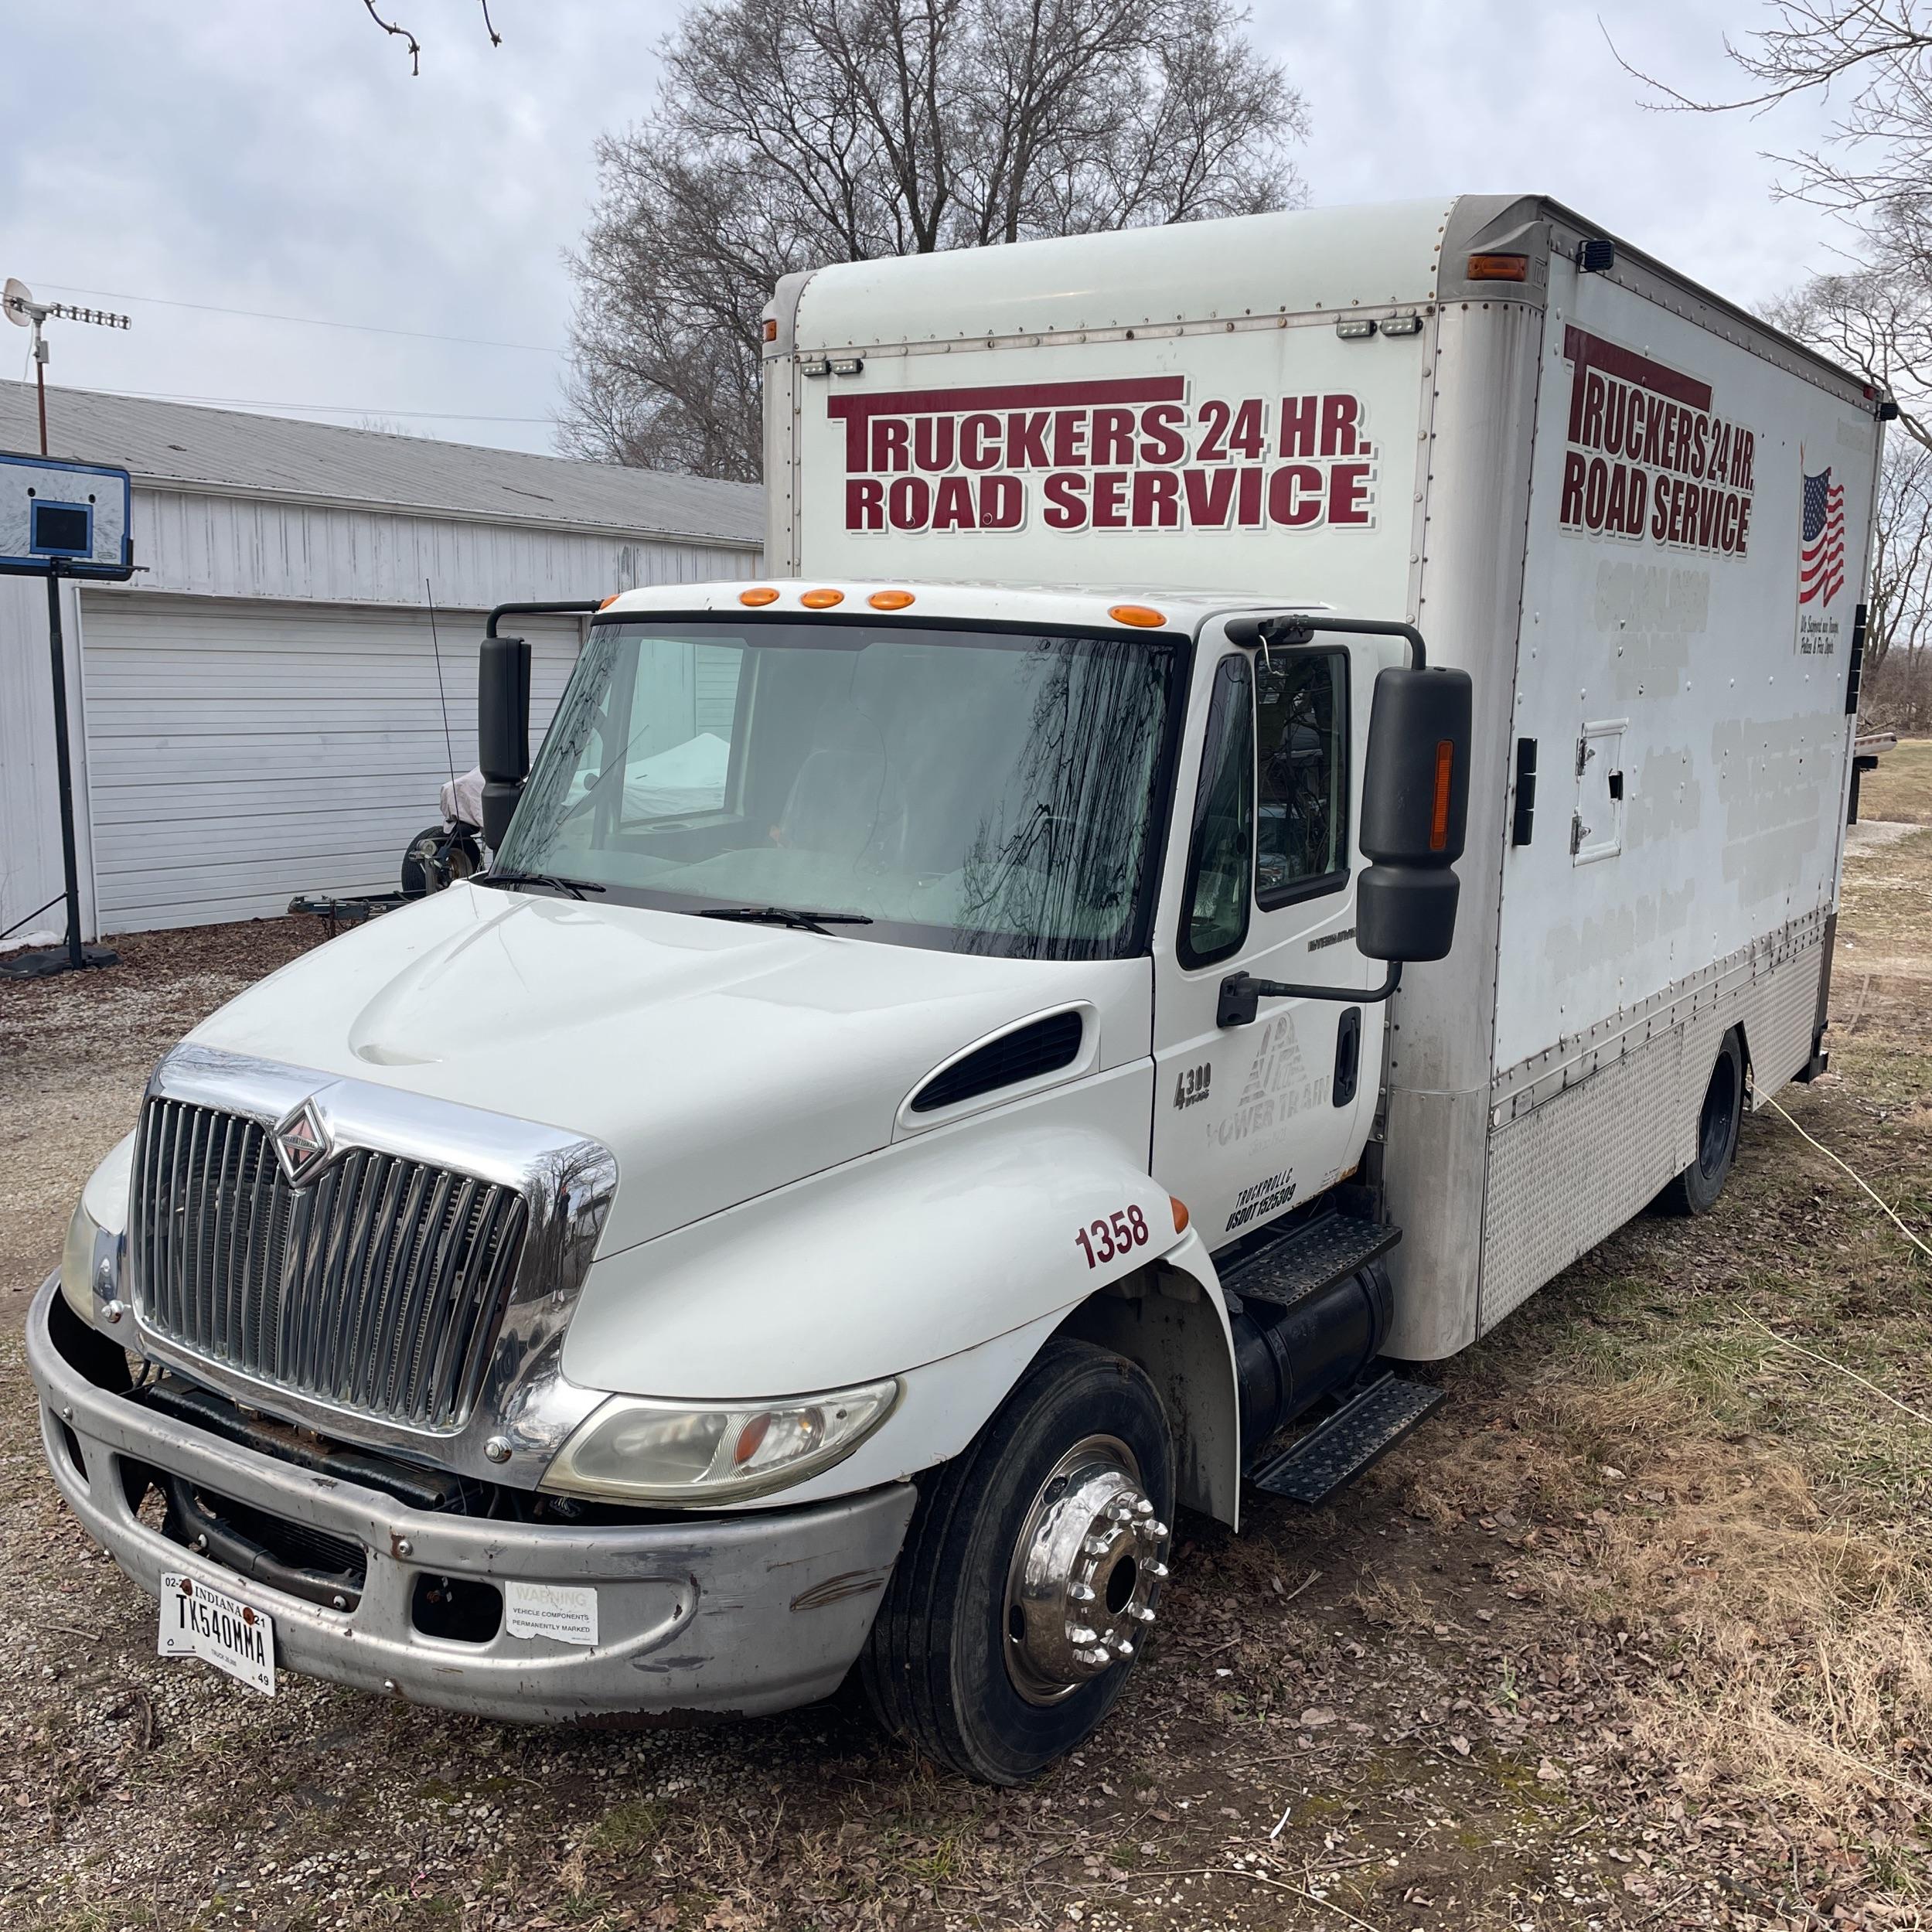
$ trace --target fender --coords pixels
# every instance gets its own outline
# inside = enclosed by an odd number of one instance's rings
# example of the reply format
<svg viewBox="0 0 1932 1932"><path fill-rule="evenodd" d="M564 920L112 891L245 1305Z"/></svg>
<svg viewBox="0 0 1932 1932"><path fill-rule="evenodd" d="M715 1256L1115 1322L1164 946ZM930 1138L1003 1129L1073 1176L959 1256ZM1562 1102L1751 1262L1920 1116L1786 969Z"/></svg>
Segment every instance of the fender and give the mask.
<svg viewBox="0 0 1932 1932"><path fill-rule="evenodd" d="M1229 1318L1213 1262L1198 1235L1191 1229L1157 1263L1083 1303L1068 1317L1058 1331L1110 1348L1143 1367L1158 1389L1175 1431L1177 1494L1181 1502L1238 1530L1241 1483L1241 1436L1239 1389Z"/></svg>
<svg viewBox="0 0 1932 1932"><path fill-rule="evenodd" d="M1238 1506L1239 1429L1228 1322L1211 1262L1197 1234L1175 1231L1171 1200L1142 1165L1153 1071L1144 1060L918 1136L598 1261L591 1269L565 1345L563 1372L581 1386L675 1399L731 1399L804 1393L898 1375L905 1385L898 1410L854 1458L804 1487L764 1500L770 1507L915 1471L957 1454L972 1440L1044 1341L1058 1330L1114 1348L1147 1368L1174 1416L1184 1501L1232 1524ZM1118 1213L1146 1225L1147 1240L1109 1257L1092 1227Z"/></svg>

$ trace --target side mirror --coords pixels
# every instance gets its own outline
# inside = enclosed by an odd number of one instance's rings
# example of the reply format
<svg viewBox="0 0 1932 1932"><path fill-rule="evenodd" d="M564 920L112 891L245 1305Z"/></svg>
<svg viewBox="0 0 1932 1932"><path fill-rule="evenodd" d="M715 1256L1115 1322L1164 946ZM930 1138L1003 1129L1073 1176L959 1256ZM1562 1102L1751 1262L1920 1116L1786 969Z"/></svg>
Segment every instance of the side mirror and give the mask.
<svg viewBox="0 0 1932 1932"><path fill-rule="evenodd" d="M490 636L484 639L480 652L478 706L479 764L484 779L482 800L484 839L493 853L501 847L530 768L529 724L531 656L529 642L521 639Z"/></svg>
<svg viewBox="0 0 1932 1932"><path fill-rule="evenodd" d="M1444 958L1453 944L1460 890L1453 864L1463 851L1466 832L1473 692L1469 674L1458 670L1389 668L1378 674L1373 693L1364 781L1360 845L1371 864L1358 883L1357 946L1364 956L1389 962L1424 962Z"/></svg>

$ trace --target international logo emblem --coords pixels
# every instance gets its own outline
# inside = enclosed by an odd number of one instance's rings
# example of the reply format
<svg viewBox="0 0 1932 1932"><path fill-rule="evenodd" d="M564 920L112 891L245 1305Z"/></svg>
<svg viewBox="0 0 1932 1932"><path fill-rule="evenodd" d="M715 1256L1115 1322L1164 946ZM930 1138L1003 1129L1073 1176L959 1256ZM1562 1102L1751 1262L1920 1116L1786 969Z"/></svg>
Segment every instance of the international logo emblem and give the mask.
<svg viewBox="0 0 1932 1932"><path fill-rule="evenodd" d="M299 1187L315 1177L328 1162L335 1150L313 1102L305 1099L274 1128L271 1139L281 1170L291 1184Z"/></svg>

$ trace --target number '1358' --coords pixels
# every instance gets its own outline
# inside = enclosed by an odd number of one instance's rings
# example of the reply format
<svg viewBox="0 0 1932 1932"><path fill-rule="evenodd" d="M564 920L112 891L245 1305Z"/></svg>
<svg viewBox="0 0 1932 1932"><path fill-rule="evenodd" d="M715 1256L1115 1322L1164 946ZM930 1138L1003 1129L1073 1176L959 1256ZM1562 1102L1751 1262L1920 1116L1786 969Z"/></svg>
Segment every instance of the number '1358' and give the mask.
<svg viewBox="0 0 1932 1932"><path fill-rule="evenodd" d="M1116 1211L1106 1218L1094 1220L1088 1227L1077 1230L1074 1239L1085 1256L1089 1269L1147 1243L1150 1233L1142 1208L1134 1205L1124 1211Z"/></svg>

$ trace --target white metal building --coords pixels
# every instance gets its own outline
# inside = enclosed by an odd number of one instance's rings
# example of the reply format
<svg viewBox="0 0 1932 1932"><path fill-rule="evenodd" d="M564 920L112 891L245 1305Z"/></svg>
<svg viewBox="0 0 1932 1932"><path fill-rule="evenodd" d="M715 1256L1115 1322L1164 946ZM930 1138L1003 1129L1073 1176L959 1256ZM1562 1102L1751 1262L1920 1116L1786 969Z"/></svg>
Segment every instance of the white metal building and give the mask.
<svg viewBox="0 0 1932 1932"><path fill-rule="evenodd" d="M474 764L477 646L486 611L504 601L597 598L632 585L741 576L758 569L763 523L762 492L749 486L179 404L56 389L47 398L52 454L124 466L133 474L134 581L63 588L81 891L87 935L275 915L299 891L390 889L410 835L437 820L439 784ZM0 932L60 892L60 848L44 584L0 578ZM533 641L533 728L546 722L581 636L575 619L548 618L506 627ZM0 450L38 448L32 387L0 381ZM57 905L5 943L57 933Z"/></svg>

